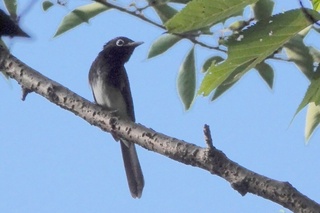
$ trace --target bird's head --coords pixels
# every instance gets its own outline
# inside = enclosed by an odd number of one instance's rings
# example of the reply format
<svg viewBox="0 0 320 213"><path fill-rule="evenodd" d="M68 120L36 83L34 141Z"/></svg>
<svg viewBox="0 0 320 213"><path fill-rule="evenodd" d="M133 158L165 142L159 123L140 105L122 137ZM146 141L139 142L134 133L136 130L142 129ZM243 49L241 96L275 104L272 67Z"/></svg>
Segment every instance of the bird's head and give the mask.
<svg viewBox="0 0 320 213"><path fill-rule="evenodd" d="M112 63L117 64L122 64L126 63L129 59L135 48L143 43L144 42L135 42L132 40L128 38L124 37L118 37L111 40L105 44L102 53L107 60Z"/></svg>

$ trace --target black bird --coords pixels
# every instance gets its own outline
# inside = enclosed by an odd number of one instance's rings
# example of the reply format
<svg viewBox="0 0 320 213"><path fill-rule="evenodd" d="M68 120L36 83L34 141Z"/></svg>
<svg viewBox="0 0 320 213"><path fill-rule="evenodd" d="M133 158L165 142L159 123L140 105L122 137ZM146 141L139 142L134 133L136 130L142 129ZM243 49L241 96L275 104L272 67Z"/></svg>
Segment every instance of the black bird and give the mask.
<svg viewBox="0 0 320 213"><path fill-rule="evenodd" d="M21 29L13 19L2 10L0 8L0 37L3 36L8 36L12 37L16 36L27 37L31 37Z"/></svg>
<svg viewBox="0 0 320 213"><path fill-rule="evenodd" d="M103 49L99 54L91 66L89 74L89 81L93 94L95 102L99 105L107 109L115 112L120 118L135 121L134 109L129 82L124 65L129 59L136 47L144 42L135 42L128 38L124 37L118 37L111 40L104 45ZM139 198L141 197L144 184L144 179L134 143L132 143L120 138L121 150L130 191L133 198ZM116 140L120 140L116 136L112 135Z"/></svg>

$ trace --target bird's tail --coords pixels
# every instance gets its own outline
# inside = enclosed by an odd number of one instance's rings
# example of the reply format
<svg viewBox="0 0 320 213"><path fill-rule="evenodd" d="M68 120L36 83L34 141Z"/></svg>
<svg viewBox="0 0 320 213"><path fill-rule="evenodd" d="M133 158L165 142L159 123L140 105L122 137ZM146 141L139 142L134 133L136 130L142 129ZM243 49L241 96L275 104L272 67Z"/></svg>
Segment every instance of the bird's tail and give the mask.
<svg viewBox="0 0 320 213"><path fill-rule="evenodd" d="M136 149L134 144L130 142L124 141L120 139L121 148L127 179L131 194L133 198L139 198L141 197L144 185L144 179L143 175L139 161L137 154Z"/></svg>

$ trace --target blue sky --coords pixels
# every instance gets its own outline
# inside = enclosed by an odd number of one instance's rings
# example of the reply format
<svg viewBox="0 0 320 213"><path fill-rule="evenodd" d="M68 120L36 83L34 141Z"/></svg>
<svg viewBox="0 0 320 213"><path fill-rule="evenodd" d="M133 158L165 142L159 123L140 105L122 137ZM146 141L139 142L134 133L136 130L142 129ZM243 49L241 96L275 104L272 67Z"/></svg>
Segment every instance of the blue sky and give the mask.
<svg viewBox="0 0 320 213"><path fill-rule="evenodd" d="M318 130L312 137L308 146L304 142L305 109L289 124L308 86L308 82L293 64L270 61L276 72L274 89L270 90L255 71L251 71L234 87L215 102L210 102L208 98L198 97L191 110L185 111L178 97L176 86L177 73L180 65L192 45L189 41L181 41L164 55L148 60L147 54L152 42L162 34L162 30L127 15L114 10L101 14L90 21L90 25L83 25L57 38L52 38L62 18L75 7L71 3L67 9L60 7L52 8L47 12L43 12L39 2L20 20L23 28L33 39L20 39L6 40L15 56L38 71L88 99L93 100L87 78L88 72L92 62L107 41L119 35L123 35L145 43L137 48L126 66L130 81L135 107L137 122L163 133L204 147L203 124L210 125L215 146L224 152L230 158L245 167L268 177L283 181L288 181L300 191L316 201L320 200L320 187L318 183L320 172L320 167L316 166L319 159L320 146L319 142L320 136ZM73 114L58 107L36 94L29 94L25 102L21 102L21 89L15 81L0 77L0 95L3 101L0 107L1 126L0 131L0 212L12 213L27 212L75 212L79 213L106 212L255 212L265 213L278 212L284 208L272 202L250 194L243 197L231 188L228 182L201 169L181 164L165 157L138 147L139 156L146 182L142 198L137 200L131 198L127 185L119 146L110 135L87 123ZM276 1L276 11L280 12L299 7L298 1ZM213 53L196 46L197 69L200 70L202 62ZM320 47L314 41L319 38L314 35L308 38L308 44ZM198 85L204 75L197 71ZM79 5L91 2L84 0L72 3ZM26 6L24 1L19 1L20 11ZM147 13L154 19L153 13Z"/></svg>

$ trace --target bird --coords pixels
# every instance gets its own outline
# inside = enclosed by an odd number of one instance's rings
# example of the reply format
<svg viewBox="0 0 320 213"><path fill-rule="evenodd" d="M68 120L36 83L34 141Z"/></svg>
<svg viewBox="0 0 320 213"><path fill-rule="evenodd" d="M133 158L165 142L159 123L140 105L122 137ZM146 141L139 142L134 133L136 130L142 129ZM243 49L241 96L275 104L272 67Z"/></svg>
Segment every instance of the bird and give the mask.
<svg viewBox="0 0 320 213"><path fill-rule="evenodd" d="M144 42L136 42L124 36L120 36L111 40L104 45L102 50L98 55L92 64L89 73L89 81L95 102L103 108L115 113L119 118L129 120L135 122L134 108L129 81L124 64L129 60L135 48ZM136 150L134 143L125 140L114 135L113 136L116 141L120 140L120 143L125 170L130 191L133 198L139 198L141 197L144 185L144 178Z"/></svg>
<svg viewBox="0 0 320 213"><path fill-rule="evenodd" d="M31 37L21 29L13 19L2 10L0 8L0 37L3 36L8 36L12 37L16 36L25 37Z"/></svg>

